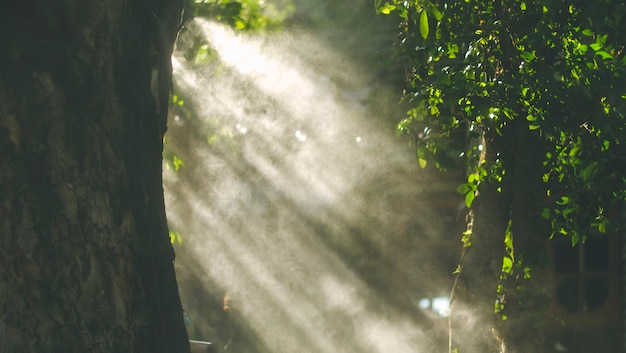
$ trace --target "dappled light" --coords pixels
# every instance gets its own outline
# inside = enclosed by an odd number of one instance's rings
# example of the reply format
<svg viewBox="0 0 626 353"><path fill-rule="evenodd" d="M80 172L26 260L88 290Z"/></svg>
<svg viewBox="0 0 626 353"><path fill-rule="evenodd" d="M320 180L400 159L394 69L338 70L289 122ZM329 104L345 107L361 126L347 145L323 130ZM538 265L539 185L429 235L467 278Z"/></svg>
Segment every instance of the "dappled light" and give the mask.
<svg viewBox="0 0 626 353"><path fill-rule="evenodd" d="M189 29L207 37L215 56L208 64L198 65L177 56L173 60L176 89L184 103L172 106L166 148L185 164L177 172L171 167L164 172L169 227L182 237L181 244L175 243L177 271L182 300L188 314L190 338L213 341L219 352L431 352L434 347L447 347L447 304L452 272L456 266L460 217L459 200L451 186L457 181L422 172L407 142L395 136L389 118L400 115L395 93L369 70L306 30L296 28L269 36L244 36L216 23L196 19ZM184 114L183 109L193 109L193 114Z"/></svg>

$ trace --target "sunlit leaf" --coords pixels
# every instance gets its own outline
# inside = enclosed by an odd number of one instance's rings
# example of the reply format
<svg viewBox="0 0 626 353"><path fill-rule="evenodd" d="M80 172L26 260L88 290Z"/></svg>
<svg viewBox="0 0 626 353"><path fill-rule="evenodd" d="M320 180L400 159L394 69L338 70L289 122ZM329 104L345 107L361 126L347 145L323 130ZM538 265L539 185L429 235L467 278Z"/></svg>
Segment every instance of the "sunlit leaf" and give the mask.
<svg viewBox="0 0 626 353"><path fill-rule="evenodd" d="M427 11L423 10L422 11L420 17L420 32L421 36L425 39L428 37L429 31L429 24Z"/></svg>
<svg viewBox="0 0 626 353"><path fill-rule="evenodd" d="M603 43L596 42L594 43L593 43L589 46L595 51L597 51L601 49L603 45L601 44Z"/></svg>
<svg viewBox="0 0 626 353"><path fill-rule="evenodd" d="M426 150L425 147L421 146L420 145L417 149L417 154L419 166L422 168L425 168L427 164L426 154Z"/></svg>
<svg viewBox="0 0 626 353"><path fill-rule="evenodd" d="M562 196L556 203L559 205L565 205L569 203L570 201L569 197L565 196Z"/></svg>
<svg viewBox="0 0 626 353"><path fill-rule="evenodd" d="M443 14L434 6L433 6L430 8L433 15L437 21L441 21L442 17L443 19Z"/></svg>
<svg viewBox="0 0 626 353"><path fill-rule="evenodd" d="M512 271L513 266L513 262L511 258L507 256L505 256L503 257L502 266L502 272L508 274L510 274Z"/></svg>
<svg viewBox="0 0 626 353"><path fill-rule="evenodd" d="M170 240L171 244L178 243L179 245L182 244L182 238L180 234L178 232L170 230L169 233Z"/></svg>
<svg viewBox="0 0 626 353"><path fill-rule="evenodd" d="M391 11L395 10L397 6L390 4L388 1L385 5L380 8L380 13L387 15L391 13Z"/></svg>

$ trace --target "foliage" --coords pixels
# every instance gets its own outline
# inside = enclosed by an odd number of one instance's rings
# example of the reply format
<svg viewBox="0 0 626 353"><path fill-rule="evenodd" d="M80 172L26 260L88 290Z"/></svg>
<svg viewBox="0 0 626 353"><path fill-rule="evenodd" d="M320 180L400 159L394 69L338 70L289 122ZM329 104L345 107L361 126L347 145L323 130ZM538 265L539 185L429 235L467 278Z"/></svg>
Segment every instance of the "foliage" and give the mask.
<svg viewBox="0 0 626 353"><path fill-rule="evenodd" d="M173 115L174 120L183 119L192 119L192 114L191 110L182 98L175 94L170 95L169 115ZM184 161L175 153L167 147L167 133L163 139L164 148L162 155L167 169L177 172L185 165Z"/></svg>
<svg viewBox="0 0 626 353"><path fill-rule="evenodd" d="M186 25L179 34L176 49L190 64L202 65L214 62L217 58L217 54L201 31L191 29L188 22L194 18L213 19L227 24L237 30L249 32L271 31L280 29L284 20L294 9L291 0L272 1L267 3L263 0L187 0L184 15ZM176 94L171 95L170 104L170 114L177 119L183 119L187 120L192 118L194 109L186 102L185 93L176 89ZM176 172L185 165L183 160L165 145L163 156L167 168ZM209 132L208 143L212 144L217 139L227 137L225 130L219 133ZM214 130L213 123L207 130Z"/></svg>
<svg viewBox="0 0 626 353"><path fill-rule="evenodd" d="M546 204L538 211L550 224L552 235L569 235L574 245L592 227L603 233L614 227L608 212L615 201L626 199L625 155L626 60L623 35L626 25L626 4L617 0L588 1L520 0L482 1L478 0L442 0L378 1L376 6L381 14L395 13L400 16L398 49L410 70L404 97L413 106L398 126L398 131L414 136L420 166L432 160L438 168L445 169L462 160L468 169L468 180L457 190L465 195L466 205L470 208L482 182L504 185L512 160L506 160L508 151L497 149L512 136L507 134L514 128L527 129L546 144L544 153L535 157L543 160L543 179ZM492 158L486 159L484 148L488 145L496 150ZM465 138L454 138L460 134Z"/></svg>
<svg viewBox="0 0 626 353"><path fill-rule="evenodd" d="M184 21L185 25L179 34L177 44L177 51L182 53L186 60L198 64L203 64L211 62L217 57L216 53L201 31L196 31L188 23L195 18L200 18L218 21L227 25L239 31L248 32L277 31L281 29L285 19L295 10L291 0L277 0L269 2L262 0L187 0L184 15Z"/></svg>
<svg viewBox="0 0 626 353"><path fill-rule="evenodd" d="M235 29L245 31L274 30L280 28L286 16L290 14L293 10L293 6L289 0L281 1L266 2L262 0L188 0L187 4L186 17L191 18L199 17L206 18L210 18L227 24Z"/></svg>
<svg viewBox="0 0 626 353"><path fill-rule="evenodd" d="M170 229L169 234L171 244L178 243L180 246L182 243L182 238L180 234L176 231Z"/></svg>

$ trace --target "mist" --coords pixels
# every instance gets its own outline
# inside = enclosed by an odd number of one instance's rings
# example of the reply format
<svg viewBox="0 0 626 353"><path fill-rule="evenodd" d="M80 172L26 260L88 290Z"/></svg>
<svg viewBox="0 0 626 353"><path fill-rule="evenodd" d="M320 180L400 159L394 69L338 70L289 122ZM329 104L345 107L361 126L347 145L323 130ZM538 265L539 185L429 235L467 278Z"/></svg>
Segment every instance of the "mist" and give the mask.
<svg viewBox="0 0 626 353"><path fill-rule="evenodd" d="M369 22L376 36L353 24L363 22L357 14L337 14L353 22L344 32L299 24L289 25L283 32L264 35L241 35L218 23L195 19L188 29L204 35L210 44L209 59L203 66L186 61L180 54L173 57L174 78L182 103L171 106L166 149L185 163L178 171L171 166L164 171L167 216L171 230L175 232L176 268L182 301L188 316L189 338L213 342L219 352L309 352L322 353L355 352L430 352L447 350L448 298L457 259L463 216L454 188L458 176L427 173L420 169L408 141L394 134L394 123L405 114L398 101L399 88L391 82L401 73L374 63L378 47L392 40L392 28ZM312 17L323 15L323 6Z"/></svg>

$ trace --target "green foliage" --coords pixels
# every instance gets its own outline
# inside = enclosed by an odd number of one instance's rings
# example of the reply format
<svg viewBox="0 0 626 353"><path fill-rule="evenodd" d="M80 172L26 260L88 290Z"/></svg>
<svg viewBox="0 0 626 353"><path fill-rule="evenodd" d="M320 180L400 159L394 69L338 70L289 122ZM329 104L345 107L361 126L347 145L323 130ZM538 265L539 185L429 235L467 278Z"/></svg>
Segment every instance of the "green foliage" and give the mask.
<svg viewBox="0 0 626 353"><path fill-rule="evenodd" d="M215 19L228 25L238 30L247 31L271 30L280 29L284 20L293 10L293 4L289 0L268 2L257 0L188 0L186 17L198 17Z"/></svg>
<svg viewBox="0 0 626 353"><path fill-rule="evenodd" d="M182 238L180 234L177 231L171 230L170 229L169 234L171 244L178 243L180 246L182 243Z"/></svg>
<svg viewBox="0 0 626 353"><path fill-rule="evenodd" d="M239 31L248 32L276 31L281 30L284 20L296 10L291 0L276 0L266 2L262 0L187 0L184 15L186 23L195 18L215 20L225 24ZM181 52L187 61L197 64L204 64L212 62L217 58L217 54L202 32L187 24L179 34L177 44L177 51Z"/></svg>
<svg viewBox="0 0 626 353"><path fill-rule="evenodd" d="M170 98L170 114L175 115L173 119L191 119L192 116L191 111L182 98L178 95L173 94ZM184 162L175 152L168 148L167 141L167 133L163 139L164 148L163 151L163 159L165 163L166 168L175 171L173 172L178 172L181 168L185 166Z"/></svg>
<svg viewBox="0 0 626 353"><path fill-rule="evenodd" d="M591 227L605 233L614 227L607 212L614 201L626 199L625 153L626 127L624 116L626 109L626 57L623 52L626 27L626 5L620 0L589 1L513 0L488 1L472 0L392 0L383 2L376 2L379 13L399 15L399 37L397 49L410 70L404 97L413 106L398 126L398 132L414 136L420 166L425 167L429 161L442 170L455 163L465 163L470 178L457 190L465 196L466 205L471 208L481 183L503 184L512 161L497 152L487 161L482 148L488 144L497 150L499 141L506 141L512 129L525 128L546 143L547 149L542 156L546 204L540 212L551 226L551 235L568 235L575 244ZM508 269L514 264L512 258L502 265Z"/></svg>
<svg viewBox="0 0 626 353"><path fill-rule="evenodd" d="M177 155L172 151L166 147L164 147L163 151L163 159L165 163L165 167L176 172L178 172L181 168L185 166L185 164L183 160ZM165 136L164 138L164 146L167 140Z"/></svg>

